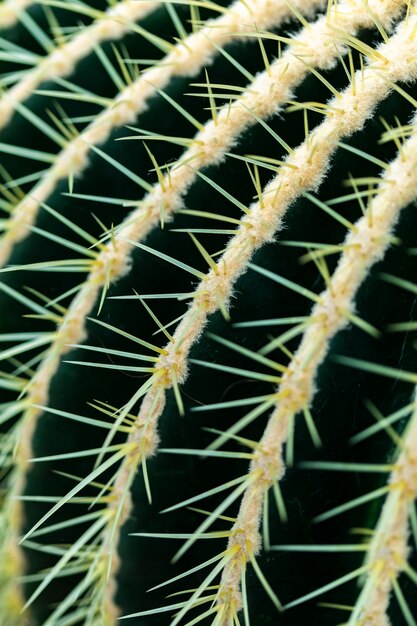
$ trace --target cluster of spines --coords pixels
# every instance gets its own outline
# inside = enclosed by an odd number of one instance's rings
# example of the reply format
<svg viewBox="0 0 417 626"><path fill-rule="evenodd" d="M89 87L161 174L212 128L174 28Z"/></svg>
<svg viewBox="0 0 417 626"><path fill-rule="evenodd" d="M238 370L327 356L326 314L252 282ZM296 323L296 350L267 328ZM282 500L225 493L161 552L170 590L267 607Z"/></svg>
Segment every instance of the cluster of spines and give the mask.
<svg viewBox="0 0 417 626"><path fill-rule="evenodd" d="M274 180L264 191L259 190L259 202L244 213L250 216L243 219L236 237L243 237L247 251L242 259L242 245L239 246L239 266L231 272L231 263L227 263L227 273L222 270L222 257L219 262L209 261L211 269L207 279L193 272L203 281L187 314L173 335L166 349L157 349L158 365L152 369L152 376L118 415L115 428L125 428L131 432L131 440L66 496L58 505L61 506L103 471L127 455L127 460L118 470L112 493L116 495L120 492L124 496L119 501L111 498L110 513L105 515L83 536L82 541L88 542L95 532L100 533L107 524L110 530L104 534L104 545L106 549L114 542L121 523L128 513L128 489L137 464L155 451L156 442L156 426L158 417L162 411L165 390L174 385L180 410L181 402L178 386L186 372L186 358L190 348L202 331L208 314L220 307L226 312L228 299L235 279L245 269L254 249L271 238L279 225L282 213L277 215L275 206L279 206L281 211L293 201L292 197L278 204L279 194L284 194L287 169L291 171L291 186L301 170L299 183L294 191L299 194L318 185L326 169L329 158L342 138L361 127L376 105L392 88L395 81L413 78L414 69L412 63L404 64L404 58L408 62L413 59L414 33L415 20L413 16L407 15L406 22L391 41L387 40L376 52L366 48L366 54L370 57L369 66L351 77L351 85L345 93L337 94L326 110L326 120L315 132L295 153L291 150L278 173L278 180ZM285 426L292 427L292 417L299 409L307 411L314 387L314 374L325 353L330 338L342 325L355 319L351 307L354 294L366 269L381 255L389 242L396 215L388 215L381 236L377 236L375 248L370 247L370 241L374 242L370 226L374 227L373 217L383 192L391 193L392 187L381 182L381 187L372 198L371 205L375 203L376 209L368 208L368 212L357 225L353 225L350 236L352 240L343 245L344 254L338 268L339 273L329 280L328 288L322 296L314 297L319 314L325 314L330 323L322 325L326 333L320 339L322 351L316 352L315 360L311 358L311 342L308 338L309 330L305 333L300 349L307 344L309 348L308 363L312 373L311 378L306 384L303 371L301 389L293 382L297 377L290 368L280 368L276 363L274 369L283 373L280 390L288 380L286 393L277 393L279 408L287 411L289 420L276 420L273 412L271 419L271 431L277 423L282 431L280 438L273 437L279 449L287 439L289 430ZM214 569L205 581L208 586L212 579L224 570L217 608L210 609L219 625L232 614L232 619L236 621L241 602L239 589L248 562L256 563L254 559L259 546L258 528L264 500L264 491L278 480L282 472L279 450L273 449L270 477L266 477L256 466L247 478L242 479L233 493L235 500L245 492L242 508L242 519L238 518L236 528L239 532L232 535L227 553L223 554ZM361 271L353 276L350 298L340 306L335 305L335 292L333 284L343 272L343 263L352 247L365 247L368 254L354 256L362 263ZM406 146L402 146L400 160L400 176L393 181L399 183L392 196L396 202L394 208L401 209L415 194L412 166L412 154L407 158ZM127 427L126 420L130 421L130 411L143 394L145 396L139 420ZM241 536L237 545L236 538L244 527L252 529L252 535L247 542L248 552L242 556ZM353 97L358 100L362 95L361 106L369 95L368 107L359 111L348 107L343 108L343 99L349 103ZM198 600L201 587L192 597L190 601L181 606L177 623ZM175 171L189 171L183 164L183 170L177 169L159 183L158 194L170 188ZM117 257L123 247L124 231L118 227L116 234L122 239L112 244L112 257ZM272 451L262 442L253 455L253 466L264 465L259 459L263 450L269 455ZM259 218L259 224L253 216L258 212L261 219L266 214L269 207L275 218L268 230ZM373 17L373 13L363 9L361 14L355 13L356 27L361 26ZM103 286L114 277L110 271L103 271L103 266L96 281L99 286ZM58 360L65 345L79 342L82 336L78 331L75 340L72 336L59 343ZM254 522L247 527L244 517L249 508L255 505L257 514L250 513ZM233 258L237 243L232 239L225 254L227 258ZM331 136L332 142L314 144L313 138L321 135L327 139ZM219 119L216 114L208 125L210 132L217 127ZM115 265L119 271L123 271L126 258L125 251L120 256L124 264ZM257 122L271 111L258 112L254 118ZM160 219L159 210L156 216L153 211L151 227ZM58 567L63 567L71 556L64 555ZM286 94L280 102L274 102L274 109L290 98ZM139 244L136 237L128 242L127 248ZM233 500L229 496L222 505L225 509ZM37 404L46 404L46 397L35 399ZM352 114L353 121L350 125L346 123L349 119L346 110ZM266 80L272 69L268 67L262 80ZM315 156L314 163L316 170L312 172L312 150ZM279 602L269 587L270 594L279 607ZM300 360L296 353L294 363L299 368ZM95 301L92 296L90 304L85 304L87 311ZM238 103L228 110L228 120L234 107L238 108ZM248 238L247 227L256 234ZM338 6L333 9L343 15L342 7ZM354 45L355 39L350 34L349 44ZM396 65L393 61L394 51L398 56ZM319 149L323 149L324 155L319 159ZM200 167L207 162L198 163L199 154L195 159ZM245 497L250 499L250 507L246 505ZM412 126L410 144L414 138ZM404 185L404 170L408 179ZM90 573L90 583L96 577ZM209 255L200 247L203 256ZM204 525L205 530L209 524L210 518ZM274 375L275 380L280 380L281 376ZM279 282L281 277L271 277ZM396 165L391 163L387 171ZM265 440L268 445L268 429ZM313 324L308 324L308 329L313 328ZM384 70L387 76L381 78ZM389 67L386 61L388 57L390 61ZM318 348L314 342L314 352ZM405 168L404 163L411 168Z"/></svg>
<svg viewBox="0 0 417 626"><path fill-rule="evenodd" d="M79 60L91 53L106 39L115 40L130 31L135 31L135 22L158 8L158 4L154 2L134 2L126 0L110 8L105 12L90 9L87 14L94 19L93 23L78 34L73 35L67 41L61 37L57 36L57 43L52 42L44 43L46 53L43 58L27 52L29 68L15 85L2 95L0 106L0 128L6 126L11 120L19 105L35 92L40 85L49 79L57 80L73 73ZM15 55L18 61L22 58ZM76 10L77 6L71 8Z"/></svg>
<svg viewBox="0 0 417 626"><path fill-rule="evenodd" d="M267 29L292 15L291 10L285 1L281 0L271 7L268 1L264 0L253 7L239 0L226 11L219 6L220 17L204 23L203 27L180 41L174 46L162 40L156 41L156 45L162 46L168 54L160 62L148 68L147 72L125 86L113 100L105 103L105 108L82 133L70 139L61 136L55 131L50 131L59 145L64 148L53 160L52 166L34 189L31 197L25 197L14 209L3 235L0 263L5 264L14 245L28 235L28 227L33 223L42 204L53 191L60 180L67 178L71 190L74 177L81 174L86 167L92 150L98 151L98 146L108 138L113 129L132 123L141 112L146 109L148 100L163 89L175 76L192 76L208 63L227 43L236 39L241 28L248 20L250 25L241 35L245 41L246 30L250 33L254 21L257 29ZM304 0L298 0L297 4L307 12L311 12L311 3ZM318 8L323 4L323 0L312 3L314 8ZM140 178L136 177L138 184L149 190ZM17 105L20 112L25 115L25 107ZM10 115L10 104L6 106Z"/></svg>

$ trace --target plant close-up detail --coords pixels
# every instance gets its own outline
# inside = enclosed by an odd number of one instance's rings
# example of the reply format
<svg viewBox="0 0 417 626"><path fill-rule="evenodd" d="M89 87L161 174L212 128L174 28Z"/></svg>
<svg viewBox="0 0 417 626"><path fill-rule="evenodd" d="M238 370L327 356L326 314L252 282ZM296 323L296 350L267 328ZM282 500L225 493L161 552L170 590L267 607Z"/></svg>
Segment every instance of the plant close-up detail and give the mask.
<svg viewBox="0 0 417 626"><path fill-rule="evenodd" d="M0 4L0 626L306 626L417 626L417 3L413 0L3 0Z"/></svg>

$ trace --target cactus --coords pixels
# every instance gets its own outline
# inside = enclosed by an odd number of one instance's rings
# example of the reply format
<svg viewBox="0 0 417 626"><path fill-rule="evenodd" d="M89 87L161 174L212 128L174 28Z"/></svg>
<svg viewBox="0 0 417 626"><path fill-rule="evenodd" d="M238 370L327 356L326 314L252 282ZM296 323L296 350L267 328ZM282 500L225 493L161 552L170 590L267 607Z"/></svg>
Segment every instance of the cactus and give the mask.
<svg viewBox="0 0 417 626"><path fill-rule="evenodd" d="M120 619L133 626L305 626L417 626L417 532L416 283L417 113L417 4L412 0L6 0L0 6L0 310L0 485L0 613L3 626L114 626Z"/></svg>

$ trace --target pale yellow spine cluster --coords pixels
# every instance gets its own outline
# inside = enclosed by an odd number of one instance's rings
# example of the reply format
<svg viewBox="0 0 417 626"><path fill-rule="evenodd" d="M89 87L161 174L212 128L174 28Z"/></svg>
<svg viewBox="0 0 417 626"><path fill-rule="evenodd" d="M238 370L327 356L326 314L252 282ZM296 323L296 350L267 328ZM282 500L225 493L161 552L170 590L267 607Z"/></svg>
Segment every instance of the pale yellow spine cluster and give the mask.
<svg viewBox="0 0 417 626"><path fill-rule="evenodd" d="M277 393L277 405L271 416L250 468L250 473L259 475L245 493L237 520L233 527L230 548L237 542L242 546L240 568L226 568L221 585L221 599L236 602L244 567L262 543L259 532L265 495L274 482L280 479L285 471L282 450L290 435L294 416L310 406L314 395L317 370L327 354L331 340L337 332L349 323L357 291L374 263L381 259L391 242L393 230L401 210L417 197L417 118L414 122L416 132L402 148L401 153L387 168L381 180L378 192L371 201L367 213L354 224L343 245L343 254L325 291L319 294L317 304L313 307L308 325L299 347L284 376ZM392 489L374 536L368 561L372 567L372 583L365 586L366 593L360 595L361 617L355 612L358 621L350 621L348 625L377 626L388 623L386 615L392 579L403 567L407 553L408 503L417 496L415 442L417 430L415 422L404 440L404 447L391 481ZM362 621L362 610L373 619Z"/></svg>
<svg viewBox="0 0 417 626"><path fill-rule="evenodd" d="M20 13L32 5L36 3L36 0L5 0L0 6L0 28L7 28L11 27L18 21Z"/></svg>
<svg viewBox="0 0 417 626"><path fill-rule="evenodd" d="M362 590L349 620L348 626L389 626L388 610L390 597L400 574L407 570L408 551L408 539L410 532L410 511L417 498L417 411L414 411L402 440L400 452L390 479L390 490L385 502L370 544L366 561L368 569ZM417 143L414 139L414 157Z"/></svg>
<svg viewBox="0 0 417 626"><path fill-rule="evenodd" d="M222 46L239 37L235 33L252 32L256 28L267 29L280 23L292 15L290 7L285 0L254 0L248 1L236 0L227 11L218 18L207 21L201 30L190 35L183 41L179 42L160 63L150 69L122 91L110 105L79 136L69 143L57 157L48 173L24 200L15 209L5 234L0 242L0 266L7 261L15 244L27 236L41 205L51 194L60 180L71 177L75 177L83 171L87 165L92 146L100 145L108 138L112 130L126 124L133 123L139 113L144 110L150 97L156 94L158 89L163 89L174 76L193 76L217 54L216 46ZM324 5L324 0L292 0L292 5L307 15ZM398 4L395 0L390 0L389 5Z"/></svg>
<svg viewBox="0 0 417 626"><path fill-rule="evenodd" d="M0 98L0 129L9 123L16 110L16 104L23 102L38 88L41 83L47 80L65 76L73 72L77 63L93 51L95 47L104 41L119 38L129 31L137 20L141 19L161 5L157 2L151 1L123 0L101 15L98 19L67 42L57 46L31 70L26 73L21 81L13 87Z"/></svg>

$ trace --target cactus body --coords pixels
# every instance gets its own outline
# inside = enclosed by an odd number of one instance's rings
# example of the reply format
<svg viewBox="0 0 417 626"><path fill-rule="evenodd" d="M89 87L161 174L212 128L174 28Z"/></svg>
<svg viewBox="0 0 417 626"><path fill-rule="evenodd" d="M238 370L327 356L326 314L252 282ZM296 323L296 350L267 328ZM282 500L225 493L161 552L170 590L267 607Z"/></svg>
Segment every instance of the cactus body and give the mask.
<svg viewBox="0 0 417 626"><path fill-rule="evenodd" d="M413 0L192 0L89 2L5 0L0 6L0 211L0 445L0 617L5 626L114 626L120 618L135 626L305 626L417 626L417 532L416 284L417 113L417 7Z"/></svg>

